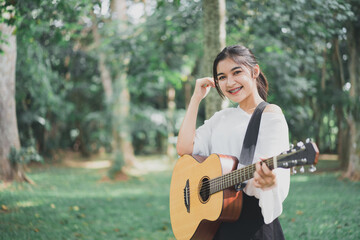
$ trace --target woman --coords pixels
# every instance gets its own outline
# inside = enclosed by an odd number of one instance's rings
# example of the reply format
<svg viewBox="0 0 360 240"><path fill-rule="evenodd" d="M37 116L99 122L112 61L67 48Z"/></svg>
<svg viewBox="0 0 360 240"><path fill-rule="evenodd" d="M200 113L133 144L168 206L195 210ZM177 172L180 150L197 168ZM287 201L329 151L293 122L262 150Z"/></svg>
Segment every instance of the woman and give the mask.
<svg viewBox="0 0 360 240"><path fill-rule="evenodd" d="M214 61L213 70L213 78L207 77L198 79L187 111L178 135L177 150L179 155L190 154L207 156L213 153L235 156L239 158L246 130L251 116L258 104L267 100L268 83L251 51L243 46L236 45L224 48ZM214 239L285 239L278 218L282 211L282 203L289 192L290 174L288 169L276 169L272 171L265 164L259 165L260 158L265 158L275 156L288 149L288 127L281 109L277 105L269 104L264 110L260 124L258 138L253 161L256 165L256 171L243 190L243 208L239 220L233 223L222 223ZM196 121L200 102L207 94L211 87L216 89L221 96L239 104L238 108L228 108L216 113L200 127L196 130ZM244 167L240 163L238 168Z"/></svg>

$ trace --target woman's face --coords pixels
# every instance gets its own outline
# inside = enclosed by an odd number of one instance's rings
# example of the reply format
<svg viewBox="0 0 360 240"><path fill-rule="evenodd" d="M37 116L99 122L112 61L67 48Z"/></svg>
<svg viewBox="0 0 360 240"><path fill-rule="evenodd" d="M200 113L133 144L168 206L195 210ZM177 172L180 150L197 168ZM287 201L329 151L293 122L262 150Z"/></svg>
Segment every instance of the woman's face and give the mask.
<svg viewBox="0 0 360 240"><path fill-rule="evenodd" d="M221 90L227 98L234 102L240 103L252 96L257 92L256 79L259 73L259 69L258 64L254 67L253 75L250 70L246 67L237 63L230 58L226 58L218 63L217 68L217 77L219 86Z"/></svg>

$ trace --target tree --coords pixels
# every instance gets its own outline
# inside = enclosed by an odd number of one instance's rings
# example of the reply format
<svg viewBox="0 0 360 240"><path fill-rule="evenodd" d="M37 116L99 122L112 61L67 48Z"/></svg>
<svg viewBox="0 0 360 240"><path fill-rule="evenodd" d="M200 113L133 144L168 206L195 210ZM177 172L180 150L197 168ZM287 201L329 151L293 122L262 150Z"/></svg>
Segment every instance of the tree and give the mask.
<svg viewBox="0 0 360 240"><path fill-rule="evenodd" d="M218 53L225 47L226 43L225 8L226 10L225 4L226 6L225 0L203 0L202 6L203 10L203 20L204 42L204 55L202 65L202 70L203 76L212 76L212 68L213 62ZM211 91L205 99L205 111L206 119L210 118L215 112L220 110L222 106L222 102L216 91Z"/></svg>
<svg viewBox="0 0 360 240"><path fill-rule="evenodd" d="M5 39L5 43L1 44L0 48L3 52L0 56L0 179L4 181L18 180L23 181L29 181L25 175L21 164L14 159L9 159L11 149L20 149L20 143L17 124L15 94L15 83L16 61L17 52L16 51L16 35L14 34L15 26L11 26L5 23L0 23L0 28L1 36Z"/></svg>
<svg viewBox="0 0 360 240"><path fill-rule="evenodd" d="M358 1L352 1L352 9L355 14L355 19L349 22L347 26L347 41L349 57L348 69L349 73L349 77L350 81L348 83L350 87L349 92L349 104L346 112L347 118L346 118L349 129L349 141L347 145L349 154L348 165L347 171L344 176L351 179L356 180L360 180L360 109L359 105L360 103L360 67L359 69L360 61L360 49L359 45L360 39L360 5Z"/></svg>
<svg viewBox="0 0 360 240"><path fill-rule="evenodd" d="M134 152L131 139L131 129L129 126L130 100L130 96L127 84L127 74L130 57L129 53L126 49L122 49L122 55L120 56L119 52L113 51L117 54L111 53L107 56L101 47L101 37L98 31L98 25L95 17L92 30L95 44L99 51L99 60L98 67L102 83L105 93L106 103L111 112L112 128L112 149L114 156L114 160L111 171L115 173L124 167L130 167L134 164L135 158ZM115 36L119 36L118 39L112 38L109 44L120 41L127 41L127 21L128 23L127 13L126 0L113 0L111 3L111 21L106 21L107 27ZM107 57L112 59L112 62L116 63L118 65L112 68L107 66L107 62L111 62Z"/></svg>

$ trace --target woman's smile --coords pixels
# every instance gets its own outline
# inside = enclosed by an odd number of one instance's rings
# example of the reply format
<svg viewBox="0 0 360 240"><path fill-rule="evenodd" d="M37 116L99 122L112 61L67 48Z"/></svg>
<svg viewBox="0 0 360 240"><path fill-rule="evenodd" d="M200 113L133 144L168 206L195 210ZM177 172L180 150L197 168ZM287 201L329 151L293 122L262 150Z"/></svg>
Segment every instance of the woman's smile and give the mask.
<svg viewBox="0 0 360 240"><path fill-rule="evenodd" d="M239 91L240 93L240 91L243 87L244 86L240 86L240 87L229 90L227 91L231 94L234 95L238 93Z"/></svg>

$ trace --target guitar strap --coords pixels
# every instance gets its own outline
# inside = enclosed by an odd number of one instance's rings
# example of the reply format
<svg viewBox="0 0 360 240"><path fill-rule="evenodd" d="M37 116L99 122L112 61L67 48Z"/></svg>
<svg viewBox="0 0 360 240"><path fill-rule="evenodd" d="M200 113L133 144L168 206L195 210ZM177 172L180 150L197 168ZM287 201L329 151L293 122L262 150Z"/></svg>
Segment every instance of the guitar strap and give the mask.
<svg viewBox="0 0 360 240"><path fill-rule="evenodd" d="M259 129L262 113L263 112L265 108L269 103L268 103L264 101L259 104L258 105L255 110L251 117L248 125L243 143L243 144L239 161L243 165L248 165L252 164L253 160L258 137ZM237 190L242 190L246 185L246 183L242 183L237 186Z"/></svg>

